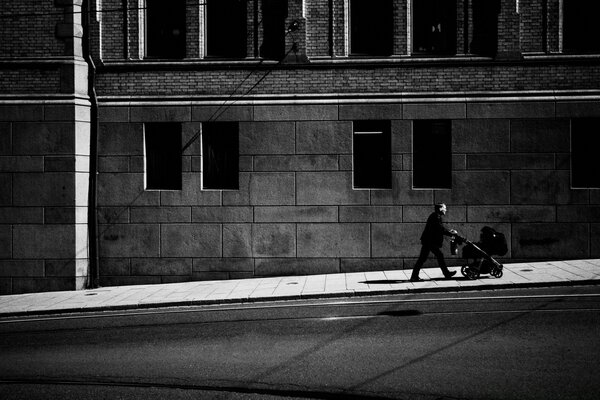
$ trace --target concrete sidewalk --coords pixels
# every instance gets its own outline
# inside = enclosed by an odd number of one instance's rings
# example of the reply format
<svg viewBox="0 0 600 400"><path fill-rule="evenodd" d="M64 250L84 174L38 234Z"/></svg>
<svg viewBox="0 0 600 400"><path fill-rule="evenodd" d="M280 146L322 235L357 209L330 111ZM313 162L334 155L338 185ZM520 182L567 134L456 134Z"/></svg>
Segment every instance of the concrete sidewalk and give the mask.
<svg viewBox="0 0 600 400"><path fill-rule="evenodd" d="M457 291L502 288L589 284L600 283L600 259L505 264L503 277L497 279L485 274L476 280L468 280L461 275L457 266L449 269L459 271L452 279L444 279L439 268L421 270L422 282L409 282L411 270L400 270L330 274L324 275L275 277L222 281L202 281L165 284L107 287L92 290L53 292L0 296L0 317L27 315L159 307L284 300L369 295L379 295L416 292Z"/></svg>

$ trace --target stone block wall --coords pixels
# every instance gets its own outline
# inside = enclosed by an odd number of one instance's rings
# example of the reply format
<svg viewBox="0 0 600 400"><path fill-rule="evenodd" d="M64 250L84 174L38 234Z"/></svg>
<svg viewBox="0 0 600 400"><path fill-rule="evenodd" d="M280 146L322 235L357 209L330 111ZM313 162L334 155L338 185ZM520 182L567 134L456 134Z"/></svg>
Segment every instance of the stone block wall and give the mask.
<svg viewBox="0 0 600 400"><path fill-rule="evenodd" d="M101 107L100 164L100 226L101 285L109 285L374 270L412 268L420 249L419 236L435 201L448 203L447 223L475 242L482 226L491 226L507 235L510 251L502 260L528 260L599 257L600 189L575 190L570 188L570 104L548 100L536 102L466 102L361 104L357 103L245 105L233 105L228 120L239 121L240 180L239 191L205 191L201 189L201 156L198 142L183 154L183 186L181 191L144 191L143 122L161 119L183 123L184 141L193 136L213 108L192 102L182 106L130 105ZM412 121L416 119L448 119L452 121L453 184L450 190L416 190L412 188ZM385 119L392 121L393 184L390 190L354 190L352 183L352 120ZM587 108L587 116L600 116L600 105L591 103L577 108L576 118ZM460 257L448 257L449 263L460 264Z"/></svg>
<svg viewBox="0 0 600 400"><path fill-rule="evenodd" d="M89 106L54 105L38 105L0 106L0 207L0 294L58 290L72 290L84 287L87 279L88 246L87 218L89 155Z"/></svg>

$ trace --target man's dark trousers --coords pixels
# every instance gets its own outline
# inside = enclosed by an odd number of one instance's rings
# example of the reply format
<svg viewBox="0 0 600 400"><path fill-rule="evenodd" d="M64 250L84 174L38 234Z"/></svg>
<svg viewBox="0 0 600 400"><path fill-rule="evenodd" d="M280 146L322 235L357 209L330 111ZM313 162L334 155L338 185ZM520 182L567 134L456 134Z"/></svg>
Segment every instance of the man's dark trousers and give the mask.
<svg viewBox="0 0 600 400"><path fill-rule="evenodd" d="M414 267L412 272L411 279L415 279L419 277L419 273L422 266L427 259L430 252L432 252L436 257L438 261L439 266L443 272L444 276L448 276L450 273L445 263L445 260L442 252L440 248L433 246L423 244L421 250L420 255Z"/></svg>

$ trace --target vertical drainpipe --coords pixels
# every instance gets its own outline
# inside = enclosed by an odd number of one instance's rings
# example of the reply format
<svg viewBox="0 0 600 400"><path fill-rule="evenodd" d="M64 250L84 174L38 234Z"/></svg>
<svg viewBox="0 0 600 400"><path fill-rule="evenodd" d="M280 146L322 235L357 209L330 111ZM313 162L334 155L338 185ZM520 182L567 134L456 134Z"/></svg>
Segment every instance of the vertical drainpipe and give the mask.
<svg viewBox="0 0 600 400"><path fill-rule="evenodd" d="M88 94L90 98L91 109L90 112L90 151L89 174L88 213L89 263L90 261L89 275L87 288L99 288L98 232L97 207L97 170L98 126L98 106L95 85L96 68L91 55L91 36L90 32L91 18L91 0L84 0L82 5L83 9L83 56L88 65Z"/></svg>
<svg viewBox="0 0 600 400"><path fill-rule="evenodd" d="M334 46L334 11L333 0L329 0L328 6L329 10L328 26L329 30L328 41L329 39L329 56L332 57L335 55Z"/></svg>
<svg viewBox="0 0 600 400"><path fill-rule="evenodd" d="M124 23L123 24L123 56L126 61L129 58L128 49L129 34L128 29L128 11L129 13L128 6L128 0L122 0L123 18Z"/></svg>

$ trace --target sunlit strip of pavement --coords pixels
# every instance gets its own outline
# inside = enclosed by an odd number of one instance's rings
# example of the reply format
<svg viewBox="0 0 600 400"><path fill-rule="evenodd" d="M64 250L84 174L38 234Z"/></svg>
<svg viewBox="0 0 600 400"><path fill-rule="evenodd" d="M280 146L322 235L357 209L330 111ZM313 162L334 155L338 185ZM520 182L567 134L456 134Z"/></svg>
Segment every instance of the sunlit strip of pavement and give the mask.
<svg viewBox="0 0 600 400"><path fill-rule="evenodd" d="M259 302L279 300L341 298L359 296L407 293L416 293L553 286L565 285L600 284L600 259L564 260L542 262L505 264L502 278L495 278L489 275L482 275L476 280L467 279L460 274L460 267L452 267L459 273L450 279L444 279L439 268L423 269L421 275L424 280L420 282L410 282L408 278L410 271L400 270L361 272L300 276L270 277L239 280L208 281L147 285L104 287L91 290L35 293L0 296L0 317L76 312L146 308L173 306Z"/></svg>

